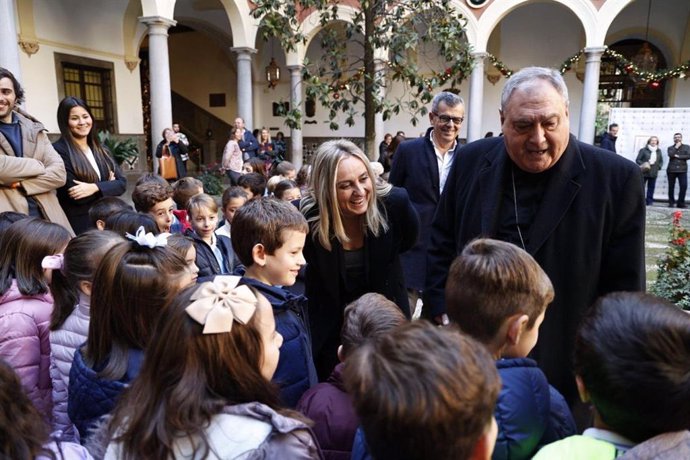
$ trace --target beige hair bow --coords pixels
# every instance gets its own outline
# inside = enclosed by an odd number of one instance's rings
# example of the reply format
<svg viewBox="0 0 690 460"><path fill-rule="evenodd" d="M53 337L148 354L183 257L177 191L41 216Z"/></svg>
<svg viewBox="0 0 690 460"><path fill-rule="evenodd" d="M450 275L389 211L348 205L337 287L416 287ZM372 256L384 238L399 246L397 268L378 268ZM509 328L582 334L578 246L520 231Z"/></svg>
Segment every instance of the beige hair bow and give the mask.
<svg viewBox="0 0 690 460"><path fill-rule="evenodd" d="M241 277L235 276L218 276L211 282L202 283L191 298L194 302L185 309L189 316L200 324L204 326L203 334L212 334L230 332L234 321L245 324L250 320L256 310L257 298L247 285L237 286Z"/></svg>

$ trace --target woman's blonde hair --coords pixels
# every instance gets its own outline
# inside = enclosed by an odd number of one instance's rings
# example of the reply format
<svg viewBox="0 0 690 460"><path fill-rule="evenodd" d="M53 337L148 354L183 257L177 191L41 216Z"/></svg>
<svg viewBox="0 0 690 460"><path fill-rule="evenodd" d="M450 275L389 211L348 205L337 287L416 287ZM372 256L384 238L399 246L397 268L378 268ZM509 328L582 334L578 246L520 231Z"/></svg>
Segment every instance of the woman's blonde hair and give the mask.
<svg viewBox="0 0 690 460"><path fill-rule="evenodd" d="M365 231L369 231L377 237L382 229L385 233L388 229L387 217L383 207L379 208L378 201L389 194L392 187L389 183L378 184L367 157L353 142L342 139L325 142L320 145L315 154L309 184L309 190L307 195L301 202L300 209L307 218L312 234L312 238L317 239L324 248L330 251L331 247L330 239L335 236L341 243L349 241L345 231L337 199L336 179L340 162L347 157L355 157L362 162L372 183L374 193L370 194L367 210L364 216L364 223ZM315 207L317 211L316 215L309 216L310 212Z"/></svg>

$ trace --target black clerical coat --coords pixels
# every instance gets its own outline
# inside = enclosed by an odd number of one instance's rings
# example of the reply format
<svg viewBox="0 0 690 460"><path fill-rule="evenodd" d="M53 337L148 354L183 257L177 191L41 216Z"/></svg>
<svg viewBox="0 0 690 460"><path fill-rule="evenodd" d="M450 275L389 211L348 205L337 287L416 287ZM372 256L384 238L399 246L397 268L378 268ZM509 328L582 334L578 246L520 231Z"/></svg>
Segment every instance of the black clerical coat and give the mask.
<svg viewBox="0 0 690 460"><path fill-rule="evenodd" d="M645 224L645 204L640 170L636 164L618 155L578 141L571 135L567 149L554 168L529 231L526 247L549 276L555 288L555 299L547 311L533 355L551 382L571 401L575 398L572 356L576 329L583 313L600 295L619 290L632 291L645 290L644 244ZM493 237L497 234L503 190L510 182L509 158L502 137L479 140L465 146L453 165L434 219L429 252L427 286L424 297L425 308L432 308L432 316L445 312L444 289L450 263L468 242L477 237Z"/></svg>

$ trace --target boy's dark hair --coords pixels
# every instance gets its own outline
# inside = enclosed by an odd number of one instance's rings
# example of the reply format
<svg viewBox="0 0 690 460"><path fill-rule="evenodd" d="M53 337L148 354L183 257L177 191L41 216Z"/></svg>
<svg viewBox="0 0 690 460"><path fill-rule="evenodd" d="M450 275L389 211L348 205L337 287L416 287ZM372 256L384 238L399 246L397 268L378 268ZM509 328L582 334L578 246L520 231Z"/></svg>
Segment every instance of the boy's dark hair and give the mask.
<svg viewBox="0 0 690 460"><path fill-rule="evenodd" d="M161 233L153 217L147 214L130 210L125 210L116 213L107 218L105 222L105 230L109 230L114 232L123 237L128 233L134 235L140 226L143 226L146 233L152 233L155 235Z"/></svg>
<svg viewBox="0 0 690 460"><path fill-rule="evenodd" d="M299 188L296 182L292 180L285 179L280 181L275 187L273 193L276 198L282 199L284 194L288 190L290 190L295 188Z"/></svg>
<svg viewBox="0 0 690 460"><path fill-rule="evenodd" d="M233 249L242 264L248 267L254 264L252 252L255 245L262 244L267 254L271 255L284 244L284 230L290 230L308 233L308 226L306 220L296 207L290 203L265 197L250 201L236 211L231 228L231 237Z"/></svg>
<svg viewBox="0 0 690 460"><path fill-rule="evenodd" d="M133 210L131 206L121 199L113 196L107 196L99 199L89 208L89 219L92 227L96 229L96 224L99 220L104 222L112 215L118 212L126 210Z"/></svg>
<svg viewBox="0 0 690 460"><path fill-rule="evenodd" d="M258 173L249 173L243 175L239 177L237 183L239 187L243 188L247 188L251 191L254 196L254 199L259 198L263 196L265 192L267 180L262 174Z"/></svg>
<svg viewBox="0 0 690 460"><path fill-rule="evenodd" d="M0 67L0 79L7 78L11 80L16 97L15 106L21 105L24 101L25 94L23 89L19 82L10 70L6 69L7 68Z"/></svg>
<svg viewBox="0 0 690 460"><path fill-rule="evenodd" d="M223 211L227 207L232 199L237 198L243 198L247 201L248 196L246 192L242 187L237 186L233 186L226 189L223 194L221 201L222 205L221 206Z"/></svg>
<svg viewBox="0 0 690 460"><path fill-rule="evenodd" d="M166 200L172 197L173 193L172 187L166 183L165 185L156 181L149 181L135 186L132 196L132 200L137 211L142 212L148 212L158 203Z"/></svg>
<svg viewBox="0 0 690 460"><path fill-rule="evenodd" d="M368 340L375 339L384 334L388 333L403 324L407 322L405 316L397 305L379 293L366 293L345 307L343 325L341 331L342 358L345 359L354 350L363 344Z"/></svg>
<svg viewBox="0 0 690 460"><path fill-rule="evenodd" d="M398 459L467 459L492 421L494 408L501 384L493 359L483 345L453 327L439 328L426 321L416 321L402 326L374 341L370 341L353 351L345 363L344 380L365 434L370 453L378 460Z"/></svg>
<svg viewBox="0 0 690 460"><path fill-rule="evenodd" d="M169 185L168 181L161 176L151 172L141 175L135 184L135 188L136 187L145 183L157 183L165 186Z"/></svg>
<svg viewBox="0 0 690 460"><path fill-rule="evenodd" d="M183 177L172 184L173 192L172 198L176 204L178 209L182 210L187 208L187 203L191 197L200 193L199 188L203 194L203 183L198 179L191 177Z"/></svg>
<svg viewBox="0 0 690 460"><path fill-rule="evenodd" d="M637 443L662 433L690 429L690 316L665 300L643 293L626 293L620 292L606 295L598 300L586 314L578 330L575 345L575 372L582 380L603 422L612 430Z"/></svg>
<svg viewBox="0 0 690 460"><path fill-rule="evenodd" d="M15 222L29 217L28 215L12 211L6 211L4 212L0 212L0 237L7 228Z"/></svg>
<svg viewBox="0 0 690 460"><path fill-rule="evenodd" d="M273 175L279 175L286 176L288 172L292 171L296 172L296 168L291 162L287 161L281 161L281 162L277 164L273 170Z"/></svg>
<svg viewBox="0 0 690 460"><path fill-rule="evenodd" d="M553 299L554 295L553 287L548 277L532 256L520 248L507 242L489 239L476 239L468 244L450 266L446 287L446 298L447 312L450 319L458 324L462 330L485 344L492 343L505 320L511 316L518 314L526 314L529 318L527 327L532 329L537 319Z"/></svg>

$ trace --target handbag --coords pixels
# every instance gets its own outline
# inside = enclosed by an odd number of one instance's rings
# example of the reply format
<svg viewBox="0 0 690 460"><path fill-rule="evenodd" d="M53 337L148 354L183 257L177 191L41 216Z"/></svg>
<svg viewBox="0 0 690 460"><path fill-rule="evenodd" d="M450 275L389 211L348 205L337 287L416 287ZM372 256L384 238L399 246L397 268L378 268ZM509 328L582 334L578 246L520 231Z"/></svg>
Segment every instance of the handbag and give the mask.
<svg viewBox="0 0 690 460"><path fill-rule="evenodd" d="M163 146L163 154L159 161L159 169L161 177L165 179L170 180L177 179L178 175L175 156L171 155L167 146Z"/></svg>
<svg viewBox="0 0 690 460"><path fill-rule="evenodd" d="M646 173L650 171L651 170L651 166L649 162L647 161L639 165L640 169L643 173Z"/></svg>

